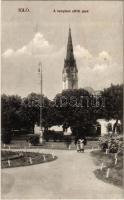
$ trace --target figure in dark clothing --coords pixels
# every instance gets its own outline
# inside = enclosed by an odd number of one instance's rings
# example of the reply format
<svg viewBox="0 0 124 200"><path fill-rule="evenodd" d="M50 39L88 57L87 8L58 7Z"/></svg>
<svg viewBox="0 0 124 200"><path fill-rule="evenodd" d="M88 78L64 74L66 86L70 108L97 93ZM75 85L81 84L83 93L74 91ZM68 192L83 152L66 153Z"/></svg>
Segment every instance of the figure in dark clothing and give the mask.
<svg viewBox="0 0 124 200"><path fill-rule="evenodd" d="M77 152L84 152L84 147L87 143L86 137L82 137L80 138L76 138L75 140L75 144L77 148Z"/></svg>

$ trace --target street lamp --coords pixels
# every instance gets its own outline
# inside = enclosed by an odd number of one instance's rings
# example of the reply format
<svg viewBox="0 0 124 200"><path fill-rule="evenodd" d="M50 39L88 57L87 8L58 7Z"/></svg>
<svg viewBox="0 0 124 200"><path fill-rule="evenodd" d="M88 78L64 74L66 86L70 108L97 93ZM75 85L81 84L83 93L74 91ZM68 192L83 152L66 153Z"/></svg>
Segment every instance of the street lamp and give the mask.
<svg viewBox="0 0 124 200"><path fill-rule="evenodd" d="M38 71L40 79L40 142L42 145L43 141L43 133L42 120L42 115L43 117L42 112L42 108L43 100L42 102L43 98L42 100L43 90L43 85L42 72L42 64L43 63L39 62L39 67Z"/></svg>

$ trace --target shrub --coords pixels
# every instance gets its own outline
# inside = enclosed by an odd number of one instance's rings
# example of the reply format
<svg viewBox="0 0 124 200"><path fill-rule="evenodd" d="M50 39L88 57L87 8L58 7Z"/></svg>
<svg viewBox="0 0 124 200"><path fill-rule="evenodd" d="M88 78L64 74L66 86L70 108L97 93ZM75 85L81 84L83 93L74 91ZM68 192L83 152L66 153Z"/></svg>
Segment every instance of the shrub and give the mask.
<svg viewBox="0 0 124 200"><path fill-rule="evenodd" d="M39 142L40 136L35 134L36 135L33 134L29 136L27 140L29 142L33 145L34 145L34 146L39 144Z"/></svg>
<svg viewBox="0 0 124 200"><path fill-rule="evenodd" d="M106 151L104 150L109 149L109 152L112 153L117 153L122 154L123 152L123 137L121 136L109 137L107 134L106 136L100 137L99 140L99 145L102 151Z"/></svg>
<svg viewBox="0 0 124 200"><path fill-rule="evenodd" d="M53 140L55 143L58 139L58 141L63 141L64 138L63 133L64 132L60 131L48 130L49 131L45 131L44 134L44 138L48 143L49 140Z"/></svg>
<svg viewBox="0 0 124 200"><path fill-rule="evenodd" d="M4 145L5 144L10 144L12 139L12 133L9 131L4 131L2 134L1 138Z"/></svg>
<svg viewBox="0 0 124 200"><path fill-rule="evenodd" d="M50 139L48 135L46 135L48 134L44 135L44 140L45 138L46 142L49 142L49 138Z"/></svg>
<svg viewBox="0 0 124 200"><path fill-rule="evenodd" d="M105 137L100 137L99 140L99 145L101 150L104 151L108 148L108 140L107 136L103 136Z"/></svg>

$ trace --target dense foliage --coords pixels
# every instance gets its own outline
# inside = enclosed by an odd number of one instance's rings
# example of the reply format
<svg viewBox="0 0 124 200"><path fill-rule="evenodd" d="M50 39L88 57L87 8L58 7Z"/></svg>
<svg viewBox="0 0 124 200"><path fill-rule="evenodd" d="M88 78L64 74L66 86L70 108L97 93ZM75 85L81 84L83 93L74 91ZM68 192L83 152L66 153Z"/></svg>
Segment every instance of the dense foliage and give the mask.
<svg viewBox="0 0 124 200"><path fill-rule="evenodd" d="M57 132L53 130L46 130L44 133L44 138L48 143L49 140L53 140L54 142L59 141L64 141L64 136L63 132L59 131Z"/></svg>
<svg viewBox="0 0 124 200"><path fill-rule="evenodd" d="M99 138L99 145L101 149L101 150L105 152L106 150L107 149L108 149L110 153L115 153L122 154L123 152L123 137L121 136L114 136L110 137L109 135L105 135L105 136Z"/></svg>
<svg viewBox="0 0 124 200"><path fill-rule="evenodd" d="M33 135L29 135L27 140L31 145L35 145L34 146L39 144L39 142L40 136L35 134L31 134Z"/></svg>
<svg viewBox="0 0 124 200"><path fill-rule="evenodd" d="M97 119L102 118L107 119L111 119L113 118L117 120L116 127L118 124L118 120L122 120L122 116L123 86L121 85L111 85L110 87L101 91L100 95L96 96L83 89L67 90L62 91L62 93L56 95L52 102L47 97L43 96L42 97L38 94L34 93L29 94L26 98L22 98L17 95L11 95L11 96L3 94L1 98L1 123L2 129L11 130L21 130L19 129L33 130L35 122L39 124L40 120L40 101L42 101L42 125L47 131L49 127L56 125L63 125L64 130L71 126L72 132L78 134L83 132L83 134L87 133L87 134L92 135L91 134L95 136L96 132L95 127L98 126ZM101 132L97 130L97 136ZM108 129L112 129L109 126Z"/></svg>
<svg viewBox="0 0 124 200"><path fill-rule="evenodd" d="M93 131L93 125L96 124L97 117L96 112L101 106L101 104L100 100L98 105L96 105L96 99L93 95L89 94L89 92L83 89L76 89L74 90L68 90L62 91L62 93L56 95L56 96L54 99L54 103L59 114L60 112L62 116L61 121L62 119L63 128L66 129L70 126L72 130L72 132L78 132L78 134L83 131L84 132L92 127L92 133ZM89 131L86 132L90 132L90 129Z"/></svg>
<svg viewBox="0 0 124 200"><path fill-rule="evenodd" d="M104 89L105 90L101 92L102 96L104 99L105 100L105 104L102 115L103 115L103 118L108 119L113 119L111 118L118 120L118 119L121 120L122 123L123 119L122 121L123 117L123 85L112 85L108 88Z"/></svg>
<svg viewBox="0 0 124 200"><path fill-rule="evenodd" d="M1 100L1 124L2 128L11 129L18 129L20 126L20 121L21 109L21 105L22 101L21 97L17 96L18 95L14 95L8 96L3 94Z"/></svg>
<svg viewBox="0 0 124 200"><path fill-rule="evenodd" d="M40 95L33 93L32 93L27 96L28 97L22 98L16 95L8 96L3 94L1 98L1 102L2 112L1 110L2 121L1 123L2 129L16 130L25 129L33 129L36 122L39 124L40 118ZM49 106L50 102L49 104L50 100L48 98L43 96L42 99L43 99L42 103L43 115L43 119L42 123L46 122L47 124L47 120L45 121L45 118L47 115L46 111ZM49 109L48 110L49 112Z"/></svg>
<svg viewBox="0 0 124 200"><path fill-rule="evenodd" d="M11 131L5 130L3 130L1 137L1 139L4 145L5 144L10 144L12 139L12 135Z"/></svg>

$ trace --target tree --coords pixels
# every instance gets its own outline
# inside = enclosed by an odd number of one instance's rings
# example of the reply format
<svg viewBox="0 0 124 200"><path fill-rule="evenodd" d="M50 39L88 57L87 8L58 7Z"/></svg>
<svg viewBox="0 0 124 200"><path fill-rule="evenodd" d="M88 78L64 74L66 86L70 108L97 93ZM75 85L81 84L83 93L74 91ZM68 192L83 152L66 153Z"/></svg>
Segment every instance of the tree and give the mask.
<svg viewBox="0 0 124 200"><path fill-rule="evenodd" d="M22 102L21 113L21 121L22 127L29 128L27 129L32 129L34 128L34 124L36 123L40 124L40 95L35 93L32 93L27 96L28 97L23 98ZM46 126L47 115L47 111L50 103L50 101L47 97L43 96L42 97L42 125L45 126Z"/></svg>
<svg viewBox="0 0 124 200"><path fill-rule="evenodd" d="M36 93L32 93L30 94L26 97L22 99L21 112L20 111L21 119L21 127L24 128L28 129L32 129L34 128L34 124L37 122L39 122L40 110L40 95L34 94Z"/></svg>
<svg viewBox="0 0 124 200"><path fill-rule="evenodd" d="M61 113L57 108L53 106L52 101L49 106L46 107L45 112L42 113L44 113L43 116L43 126L47 129L52 126L59 125L61 125L63 121L63 117Z"/></svg>
<svg viewBox="0 0 124 200"><path fill-rule="evenodd" d="M113 127L113 131L114 133L118 126L118 120L122 121L121 122L121 126L123 126L123 87L122 83L121 85L114 85L110 84L112 85L108 88L104 89L103 93L102 91L102 96L105 100L105 106L103 112L103 114L104 118L109 120L110 119L116 119L116 121Z"/></svg>
<svg viewBox="0 0 124 200"><path fill-rule="evenodd" d="M85 134L86 132L86 127L89 125L96 123L96 113L93 111L95 110L92 106L92 102L93 96L89 94L89 92L83 89L76 89L74 90L66 90L62 91L62 93L57 94L55 98L54 99L54 104L58 112L62 117L62 121L60 123L64 124L63 125L63 129L65 129L69 127L69 126L71 127L73 132L80 132Z"/></svg>
<svg viewBox="0 0 124 200"><path fill-rule="evenodd" d="M2 136L1 138L3 143L5 144L9 144L11 142L12 136L12 130L17 129L15 130L20 129L20 115L21 101L21 97L20 97L17 95L13 95L9 96L4 94L1 97L1 124L2 132Z"/></svg>
<svg viewBox="0 0 124 200"><path fill-rule="evenodd" d="M20 129L20 115L21 101L21 97L20 97L17 95L11 95L11 96L3 94L1 97L1 127L4 129L10 129L8 130L16 129Z"/></svg>
<svg viewBox="0 0 124 200"><path fill-rule="evenodd" d="M1 112L2 124L2 128L11 130L15 130L15 129L19 130L23 128L26 129L33 129L36 122L39 124L40 122L40 95L35 93L31 93L26 97L22 99L17 95L12 95L8 96L4 94L2 95L1 100L1 106L2 110ZM50 101L47 97L43 96L42 97L42 124L43 126L47 126L48 116L49 118L49 113L53 111L48 112L49 110Z"/></svg>
<svg viewBox="0 0 124 200"><path fill-rule="evenodd" d="M102 96L105 100L105 106L103 112L104 117L107 119L113 119L111 118L118 120L116 121L121 120L122 123L123 119L122 121L123 117L123 86L122 84L120 85L112 85L108 88L104 89L103 93L102 91Z"/></svg>

